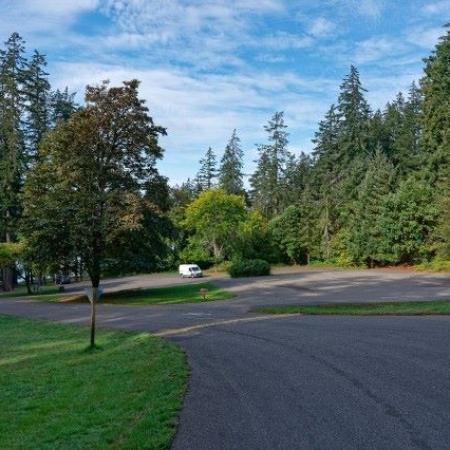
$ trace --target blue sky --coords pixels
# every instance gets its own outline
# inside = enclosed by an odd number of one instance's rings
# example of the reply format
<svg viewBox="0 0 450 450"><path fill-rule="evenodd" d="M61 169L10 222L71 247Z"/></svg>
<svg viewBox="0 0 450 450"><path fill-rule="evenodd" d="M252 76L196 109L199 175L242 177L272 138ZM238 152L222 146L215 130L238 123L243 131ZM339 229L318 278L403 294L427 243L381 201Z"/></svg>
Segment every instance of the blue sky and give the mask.
<svg viewBox="0 0 450 450"><path fill-rule="evenodd" d="M141 94L147 101L155 121L168 129L168 136L161 141L166 153L159 169L175 184L195 175L198 161L208 146L212 146L220 156L233 128L237 128L245 151L246 172L252 172L256 155L255 144L265 140L263 125L275 110L284 110L290 133L290 149L296 153L312 150L311 140L318 122L336 97L339 84L353 63L359 68L369 101L374 108L381 107L400 90L406 90L412 81L420 78L423 66L422 59L428 55L443 32L442 26L450 20L450 0L326 0L320 1L254 0L0 0L2 15L0 19L0 38L4 41L12 31L17 31L26 39L28 49L37 48L47 55L53 86L77 91L81 100L84 86L109 78L114 84L133 77L142 81Z"/></svg>

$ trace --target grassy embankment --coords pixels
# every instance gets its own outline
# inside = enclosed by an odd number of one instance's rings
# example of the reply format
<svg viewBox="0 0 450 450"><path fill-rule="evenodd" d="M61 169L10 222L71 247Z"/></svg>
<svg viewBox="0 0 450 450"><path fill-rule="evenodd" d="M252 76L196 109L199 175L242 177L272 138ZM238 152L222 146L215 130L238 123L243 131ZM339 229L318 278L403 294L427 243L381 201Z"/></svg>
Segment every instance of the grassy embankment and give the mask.
<svg viewBox="0 0 450 450"><path fill-rule="evenodd" d="M110 331L98 331L98 350L86 350L88 332L85 328L0 316L0 405L0 449L52 449L56 448L101 449L123 448L168 449L173 437L188 377L188 368L184 353L175 345L145 333Z"/></svg>

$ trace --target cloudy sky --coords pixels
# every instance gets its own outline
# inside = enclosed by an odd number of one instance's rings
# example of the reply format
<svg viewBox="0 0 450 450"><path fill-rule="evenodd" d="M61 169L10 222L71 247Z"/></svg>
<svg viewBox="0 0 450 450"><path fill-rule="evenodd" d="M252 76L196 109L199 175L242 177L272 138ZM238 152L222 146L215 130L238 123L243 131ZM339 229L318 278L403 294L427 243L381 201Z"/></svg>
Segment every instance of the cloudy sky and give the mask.
<svg viewBox="0 0 450 450"><path fill-rule="evenodd" d="M318 122L330 104L335 101L339 84L351 64L357 64L372 107L381 107L400 90L406 90L409 84L421 76L423 58L428 55L443 32L442 26L450 20L450 0L208 0L1 0L0 39L4 42L12 31L17 31L26 39L28 51L37 48L47 55L52 86L77 90L81 102L84 86L109 78L114 84L133 77L142 81L141 90L157 123L168 128L168 136L161 141L166 151L160 170L175 184L195 175L198 160L210 144L220 156L233 128L237 128L246 154L246 171L252 171L256 143L264 141L263 125L274 111L284 109L290 132L290 149L295 152L312 150L311 140Z"/></svg>

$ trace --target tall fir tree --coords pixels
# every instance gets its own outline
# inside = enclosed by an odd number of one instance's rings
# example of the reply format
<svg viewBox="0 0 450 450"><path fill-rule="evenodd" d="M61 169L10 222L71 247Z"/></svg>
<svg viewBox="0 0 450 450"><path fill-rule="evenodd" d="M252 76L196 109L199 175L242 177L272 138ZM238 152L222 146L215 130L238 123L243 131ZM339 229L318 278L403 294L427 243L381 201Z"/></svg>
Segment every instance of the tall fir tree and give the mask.
<svg viewBox="0 0 450 450"><path fill-rule="evenodd" d="M250 196L253 207L260 211L265 217L270 217L272 212L272 200L271 195L273 191L273 187L267 183L270 178L270 172L271 172L269 151L267 145L259 145L257 149L259 156L255 170L250 178L250 183L251 187L250 192Z"/></svg>
<svg viewBox="0 0 450 450"><path fill-rule="evenodd" d="M20 194L23 182L24 172L26 164L26 156L23 123L24 100L23 89L24 74L26 65L24 41L18 33L13 33L5 44L6 48L0 51L0 241L13 242L16 237L16 227L21 209ZM13 272L11 268L3 269L3 285L6 290L12 289L13 281Z"/></svg>
<svg viewBox="0 0 450 450"><path fill-rule="evenodd" d="M425 75L421 81L424 98L423 103L423 128L422 143L425 154L425 162L429 168L431 183L437 183L441 186L450 186L450 104L449 100L450 92L450 24L446 24L447 31L445 35L441 37L439 42L430 57L426 60Z"/></svg>
<svg viewBox="0 0 450 450"><path fill-rule="evenodd" d="M68 87L67 87L62 91L58 89L51 93L50 104L51 108L50 113L50 122L53 127L61 120L68 120L73 113L79 108L75 101L75 93L70 93Z"/></svg>
<svg viewBox="0 0 450 450"><path fill-rule="evenodd" d="M47 64L44 54L43 56L36 49L24 73L24 90L26 99L27 121L27 136L29 143L29 152L32 157L37 157L39 145L45 132L49 129L50 123L50 84L48 80L48 73L44 70Z"/></svg>
<svg viewBox="0 0 450 450"><path fill-rule="evenodd" d="M313 152L314 162L314 177L319 186L323 184L331 185L336 184L339 179L338 169L339 155L339 148L340 126L339 116L337 111L335 105L331 105L323 120L319 122L319 127L312 142L315 144Z"/></svg>
<svg viewBox="0 0 450 450"><path fill-rule="evenodd" d="M397 170L399 176L404 179L412 172L417 169L420 163L420 136L421 132L420 128L422 101L420 92L415 83L413 82L409 90L407 99L402 104L398 103L398 108L400 116L400 121L396 135L396 139L392 143L392 160Z"/></svg>
<svg viewBox="0 0 450 450"><path fill-rule="evenodd" d="M209 190L214 186L217 175L217 165L216 156L214 152L210 146L204 156L200 161L200 168L196 178L197 187L201 190Z"/></svg>
<svg viewBox="0 0 450 450"><path fill-rule="evenodd" d="M284 112L276 112L264 127L265 130L268 134L268 144L258 146L259 158L257 162L257 167L250 180L252 203L257 208L267 217L272 217L281 211L283 202L284 176L285 178L286 167L289 157L289 153L287 148L288 138L287 126L284 121Z"/></svg>
<svg viewBox="0 0 450 450"><path fill-rule="evenodd" d="M340 155L341 163L345 169L349 169L355 158L363 158L367 156L368 150L368 129L370 114L370 109L364 95L366 91L362 86L357 68L352 64L349 75L345 77L343 82L340 87L340 92L338 102L338 109L340 117Z"/></svg>
<svg viewBox="0 0 450 450"><path fill-rule="evenodd" d="M306 189L310 187L311 181L311 174L313 163L311 156L301 152L297 158L293 153L289 154L286 163L283 180L282 199L282 203L284 207L296 203L303 194Z"/></svg>
<svg viewBox="0 0 450 450"><path fill-rule="evenodd" d="M223 190L229 194L241 194L244 192L243 179L243 152L240 144L240 140L235 129L225 149L221 162L219 173L219 185Z"/></svg>
<svg viewBox="0 0 450 450"><path fill-rule="evenodd" d="M358 190L358 198L354 205L350 228L350 236L349 249L354 261L360 263L366 263L370 268L377 264L386 262L386 257L383 252L385 238L381 220L382 216L384 198L391 192L394 175L394 167L379 147L369 162L366 174Z"/></svg>

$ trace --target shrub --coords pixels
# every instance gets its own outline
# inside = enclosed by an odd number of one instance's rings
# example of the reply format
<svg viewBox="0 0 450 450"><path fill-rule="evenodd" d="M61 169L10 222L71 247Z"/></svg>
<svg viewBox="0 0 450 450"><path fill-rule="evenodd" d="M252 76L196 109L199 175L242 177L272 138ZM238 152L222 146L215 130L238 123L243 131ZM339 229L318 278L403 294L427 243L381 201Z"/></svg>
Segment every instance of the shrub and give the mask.
<svg viewBox="0 0 450 450"><path fill-rule="evenodd" d="M196 259L192 262L196 264L203 270L205 270L210 268L213 267L214 263L214 260L212 259ZM186 262L189 263L190 263L190 261Z"/></svg>
<svg viewBox="0 0 450 450"><path fill-rule="evenodd" d="M264 260L258 259L254 259L252 260L245 260L233 261L228 268L228 272L232 278L240 277L257 276L270 275L270 266L268 262Z"/></svg>

